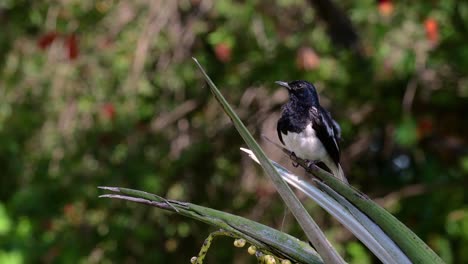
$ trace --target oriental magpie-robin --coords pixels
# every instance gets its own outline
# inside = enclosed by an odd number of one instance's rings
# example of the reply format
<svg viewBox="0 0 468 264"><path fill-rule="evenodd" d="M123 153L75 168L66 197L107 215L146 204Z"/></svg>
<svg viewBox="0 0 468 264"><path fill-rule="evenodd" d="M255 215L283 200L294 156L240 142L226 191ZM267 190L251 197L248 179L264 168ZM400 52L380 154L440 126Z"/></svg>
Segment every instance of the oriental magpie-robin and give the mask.
<svg viewBox="0 0 468 264"><path fill-rule="evenodd" d="M339 143L341 135L341 130L337 122L332 118L330 113L319 105L319 98L316 89L313 85L306 81L299 80L289 82L277 81L276 84L287 88L289 95L289 100L282 108L281 116L277 124L277 131L280 141L291 151L298 157L313 162L322 162L333 174L336 177L344 182L347 182L340 164L340 154Z"/></svg>

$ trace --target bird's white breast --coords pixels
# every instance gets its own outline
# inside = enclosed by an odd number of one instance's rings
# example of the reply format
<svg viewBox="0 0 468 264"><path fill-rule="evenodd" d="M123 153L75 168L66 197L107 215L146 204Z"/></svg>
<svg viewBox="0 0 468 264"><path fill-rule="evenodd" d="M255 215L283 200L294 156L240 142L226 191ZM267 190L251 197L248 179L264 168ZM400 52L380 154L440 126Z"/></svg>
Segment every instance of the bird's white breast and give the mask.
<svg viewBox="0 0 468 264"><path fill-rule="evenodd" d="M318 160L322 160L326 157L327 153L325 148L317 136L315 131L310 123L302 132L298 133L289 132L286 134L282 133L282 138L286 146L289 150L294 152L298 157L312 161Z"/></svg>

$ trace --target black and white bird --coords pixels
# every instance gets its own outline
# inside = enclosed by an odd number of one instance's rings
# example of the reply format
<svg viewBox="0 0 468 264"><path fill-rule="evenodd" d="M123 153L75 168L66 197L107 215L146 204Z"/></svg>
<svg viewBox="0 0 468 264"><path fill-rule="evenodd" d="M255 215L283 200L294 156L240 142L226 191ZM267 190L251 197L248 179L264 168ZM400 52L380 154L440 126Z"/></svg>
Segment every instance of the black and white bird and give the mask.
<svg viewBox="0 0 468 264"><path fill-rule="evenodd" d="M347 183L347 182L340 164L340 154L339 143L341 135L341 130L337 122L332 118L330 113L319 105L319 98L316 89L311 83L301 80L287 82L277 81L276 84L287 88L289 95L289 100L282 108L281 116L277 124L277 131L280 141L291 151L298 157L313 162L322 162L330 171L336 177Z"/></svg>

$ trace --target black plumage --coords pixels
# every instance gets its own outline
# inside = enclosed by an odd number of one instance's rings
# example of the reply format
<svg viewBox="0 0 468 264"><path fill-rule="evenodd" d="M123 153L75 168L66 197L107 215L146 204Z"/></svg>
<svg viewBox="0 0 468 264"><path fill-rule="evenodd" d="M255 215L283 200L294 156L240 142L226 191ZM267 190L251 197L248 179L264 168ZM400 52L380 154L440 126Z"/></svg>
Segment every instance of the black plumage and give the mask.
<svg viewBox="0 0 468 264"><path fill-rule="evenodd" d="M305 81L294 81L290 82L275 82L278 84L287 88L289 93L289 100L282 108L281 116L277 124L277 131L280 141L293 152L300 157L307 160L311 157L318 159L312 161L322 161L332 171L341 171L340 160L340 152L339 143L341 135L340 127L333 119L328 111L321 107L316 89L313 85ZM323 150L321 145L323 145L326 155L322 155ZM290 137L287 141L284 137ZM303 149L308 147L311 149ZM335 165L336 169L332 168Z"/></svg>

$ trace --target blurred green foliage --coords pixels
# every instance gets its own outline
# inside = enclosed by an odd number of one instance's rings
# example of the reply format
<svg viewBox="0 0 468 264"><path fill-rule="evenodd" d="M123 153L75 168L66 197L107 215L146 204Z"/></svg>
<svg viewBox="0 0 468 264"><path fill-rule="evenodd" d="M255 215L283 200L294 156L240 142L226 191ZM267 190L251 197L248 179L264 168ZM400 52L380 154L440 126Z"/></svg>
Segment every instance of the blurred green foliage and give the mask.
<svg viewBox="0 0 468 264"><path fill-rule="evenodd" d="M193 0L163 1L72 0L55 2L18 0L0 2L0 162L0 263L133 263L188 262L209 233L206 226L142 206L98 199L98 185L130 187L235 213L303 237L290 215L283 224L284 207L271 186L251 161L240 155L241 139L209 93L190 57L197 57L257 137L263 133L275 138L274 124L280 107L287 95L272 83L277 80L307 79L317 85L324 105L331 110L343 129L342 160L350 182L383 204L422 238L449 263L468 263L468 199L467 195L468 125L466 117L468 110L468 3L461 1L339 1L357 31L360 41L350 48L331 37L333 29L309 1L285 0L273 2L262 0L230 1ZM378 262L364 247L314 204L306 204L345 257L352 263ZM222 238L213 245L207 261L254 262L246 252L232 247L232 242ZM290 164L288 160L265 144L272 158Z"/></svg>

